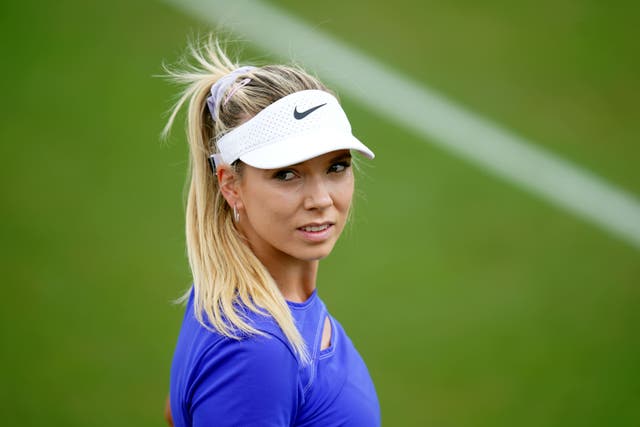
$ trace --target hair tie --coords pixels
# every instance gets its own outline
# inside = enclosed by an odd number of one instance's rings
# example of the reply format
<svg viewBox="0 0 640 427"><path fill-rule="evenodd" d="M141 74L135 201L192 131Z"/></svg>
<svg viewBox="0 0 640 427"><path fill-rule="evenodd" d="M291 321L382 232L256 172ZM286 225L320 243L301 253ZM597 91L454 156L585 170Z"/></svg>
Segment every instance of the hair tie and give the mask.
<svg viewBox="0 0 640 427"><path fill-rule="evenodd" d="M207 99L207 105L210 113L214 121L218 121L218 113L217 115L218 106L223 95L227 90L230 85L234 83L237 77L250 71L256 68L252 66L243 66L229 73L221 78L213 84L210 90L211 95ZM239 86L235 88L226 98L223 105L227 102L232 95L241 87L249 83L250 79L244 79Z"/></svg>
<svg viewBox="0 0 640 427"><path fill-rule="evenodd" d="M245 78L234 86L226 97L222 104L223 106L227 104L230 99L236 92L236 91L245 86L250 82L251 82L251 78Z"/></svg>

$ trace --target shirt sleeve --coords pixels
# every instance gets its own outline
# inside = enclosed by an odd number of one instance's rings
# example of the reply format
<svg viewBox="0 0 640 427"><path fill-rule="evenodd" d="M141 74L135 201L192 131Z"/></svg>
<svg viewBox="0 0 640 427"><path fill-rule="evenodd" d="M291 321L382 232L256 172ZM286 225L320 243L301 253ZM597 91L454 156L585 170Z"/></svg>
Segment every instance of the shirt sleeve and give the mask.
<svg viewBox="0 0 640 427"><path fill-rule="evenodd" d="M240 341L229 339L222 340L204 355L197 369L194 373L191 390L191 415L193 427L216 426L245 426L274 427L291 426L295 420L298 404L302 396L298 373L298 363L289 349L280 339L273 337L254 336Z"/></svg>

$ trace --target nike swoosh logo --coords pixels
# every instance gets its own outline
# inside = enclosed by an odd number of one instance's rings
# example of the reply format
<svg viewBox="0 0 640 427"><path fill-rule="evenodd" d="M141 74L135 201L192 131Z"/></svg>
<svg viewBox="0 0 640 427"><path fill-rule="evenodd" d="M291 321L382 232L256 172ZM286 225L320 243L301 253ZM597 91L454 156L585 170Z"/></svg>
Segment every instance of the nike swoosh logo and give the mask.
<svg viewBox="0 0 640 427"><path fill-rule="evenodd" d="M301 120L314 111L326 105L326 103L324 103L311 108L302 112L297 111L297 105L294 111L294 118L298 120Z"/></svg>

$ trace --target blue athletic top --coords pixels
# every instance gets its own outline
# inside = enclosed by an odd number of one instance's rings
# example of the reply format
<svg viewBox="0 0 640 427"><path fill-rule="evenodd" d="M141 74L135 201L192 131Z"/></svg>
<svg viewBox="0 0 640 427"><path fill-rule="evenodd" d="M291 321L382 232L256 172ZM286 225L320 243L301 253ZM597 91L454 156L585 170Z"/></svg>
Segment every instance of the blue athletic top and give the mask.
<svg viewBox="0 0 640 427"><path fill-rule="evenodd" d="M380 409L375 389L365 364L340 324L329 315L324 304L315 291L305 303L287 302L311 356L311 364L303 366L295 355L285 336L272 318L248 311L247 315L254 327L266 333L266 337L252 336L239 340L231 339L206 329L196 319L193 312L193 291L191 295L177 343L171 370L170 389L170 403L175 427L198 426L324 426L380 426ZM331 342L329 348L320 351L323 328L326 316L331 320Z"/></svg>

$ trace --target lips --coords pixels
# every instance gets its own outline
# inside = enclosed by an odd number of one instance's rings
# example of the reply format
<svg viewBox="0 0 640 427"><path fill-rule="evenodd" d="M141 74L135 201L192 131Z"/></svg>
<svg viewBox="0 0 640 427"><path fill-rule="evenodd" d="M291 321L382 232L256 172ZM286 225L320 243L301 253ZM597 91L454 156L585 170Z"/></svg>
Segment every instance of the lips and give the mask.
<svg viewBox="0 0 640 427"><path fill-rule="evenodd" d="M332 225L330 224L323 224L321 225L314 225L306 226L299 228L303 231L308 232L318 232L323 231L330 227Z"/></svg>
<svg viewBox="0 0 640 427"><path fill-rule="evenodd" d="M310 223L298 228L302 235L304 239L316 242L326 240L330 235L333 229L334 223L330 222L325 222L323 223Z"/></svg>

